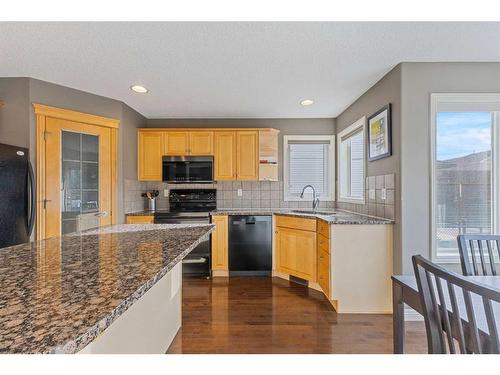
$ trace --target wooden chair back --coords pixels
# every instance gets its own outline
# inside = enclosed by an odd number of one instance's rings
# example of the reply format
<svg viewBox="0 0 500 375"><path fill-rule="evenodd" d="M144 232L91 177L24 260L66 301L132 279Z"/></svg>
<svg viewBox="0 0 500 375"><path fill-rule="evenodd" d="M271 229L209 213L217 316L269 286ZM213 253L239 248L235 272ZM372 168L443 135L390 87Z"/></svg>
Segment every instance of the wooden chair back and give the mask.
<svg viewBox="0 0 500 375"><path fill-rule="evenodd" d="M459 235L457 238L463 275L466 276L472 276L489 275L496 276L497 274L495 264L495 253L500 259L500 235Z"/></svg>
<svg viewBox="0 0 500 375"><path fill-rule="evenodd" d="M423 310L428 344L428 353L433 354L457 354L457 345L460 353L495 353L500 354L500 345L493 304L500 303L500 291L472 281L463 276L447 270L418 255L412 257L421 302ZM487 327L487 334L478 329L478 317Z"/></svg>

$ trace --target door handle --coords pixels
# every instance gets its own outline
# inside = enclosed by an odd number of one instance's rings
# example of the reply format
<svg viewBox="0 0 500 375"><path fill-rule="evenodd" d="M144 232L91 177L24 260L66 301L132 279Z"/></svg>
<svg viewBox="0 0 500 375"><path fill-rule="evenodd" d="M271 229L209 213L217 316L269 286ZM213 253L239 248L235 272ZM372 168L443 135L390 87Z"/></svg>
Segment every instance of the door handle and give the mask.
<svg viewBox="0 0 500 375"><path fill-rule="evenodd" d="M183 258L182 263L187 264L199 264L204 263L208 260L206 258L200 257L202 258L192 259L184 259Z"/></svg>
<svg viewBox="0 0 500 375"><path fill-rule="evenodd" d="M47 207L47 202L52 202L52 200L44 199L43 200L43 208L46 209Z"/></svg>
<svg viewBox="0 0 500 375"><path fill-rule="evenodd" d="M31 236L34 226L36 215L36 184L32 164L28 159L28 170L29 184L28 186L30 190L30 200L29 204L30 212L28 220L28 236Z"/></svg>
<svg viewBox="0 0 500 375"><path fill-rule="evenodd" d="M93 214L97 217L106 217L108 215L107 211L103 211L101 212L100 212Z"/></svg>

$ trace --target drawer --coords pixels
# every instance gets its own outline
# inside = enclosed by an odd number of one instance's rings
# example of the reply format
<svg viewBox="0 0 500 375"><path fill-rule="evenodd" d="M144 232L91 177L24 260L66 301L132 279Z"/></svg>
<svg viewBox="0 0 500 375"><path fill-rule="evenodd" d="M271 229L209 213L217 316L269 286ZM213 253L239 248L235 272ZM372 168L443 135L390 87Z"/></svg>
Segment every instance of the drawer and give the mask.
<svg viewBox="0 0 500 375"><path fill-rule="evenodd" d="M154 216L150 215L142 215L140 216L127 216L127 224L153 224L154 222Z"/></svg>
<svg viewBox="0 0 500 375"><path fill-rule="evenodd" d="M318 234L317 239L318 247L318 251L322 250L323 251L327 252L327 254L330 254L330 240L322 235Z"/></svg>
<svg viewBox="0 0 500 375"><path fill-rule="evenodd" d="M330 224L322 220L318 220L318 233L322 235L327 238L330 238Z"/></svg>
<svg viewBox="0 0 500 375"><path fill-rule="evenodd" d="M279 215L276 215L276 226L302 230L309 231L316 231L316 219L308 219L296 217Z"/></svg>

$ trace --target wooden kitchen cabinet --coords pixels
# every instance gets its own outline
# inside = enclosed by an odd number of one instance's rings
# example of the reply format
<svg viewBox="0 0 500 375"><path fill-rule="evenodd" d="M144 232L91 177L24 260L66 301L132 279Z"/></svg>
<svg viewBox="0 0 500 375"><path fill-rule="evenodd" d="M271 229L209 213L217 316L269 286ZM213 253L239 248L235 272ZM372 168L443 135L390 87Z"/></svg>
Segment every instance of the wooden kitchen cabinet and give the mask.
<svg viewBox="0 0 500 375"><path fill-rule="evenodd" d="M274 129L268 129L259 131L259 180L264 181L278 181L278 139L279 131Z"/></svg>
<svg viewBox="0 0 500 375"><path fill-rule="evenodd" d="M189 134L187 131L183 132L175 131L170 131L165 133L165 147L164 154L174 156L185 156L189 155Z"/></svg>
<svg viewBox="0 0 500 375"><path fill-rule="evenodd" d="M291 275L310 281L315 282L317 274L317 240L315 231L304 230L295 228L277 226L275 235L277 262L277 271L281 273Z"/></svg>
<svg viewBox="0 0 500 375"><path fill-rule="evenodd" d="M127 216L126 217L126 223L129 224L154 224L154 216L152 215L129 215Z"/></svg>
<svg viewBox="0 0 500 375"><path fill-rule="evenodd" d="M231 180L236 180L236 132L232 131L225 132L225 131L215 132L214 139L214 178L216 181Z"/></svg>
<svg viewBox="0 0 500 375"><path fill-rule="evenodd" d="M213 132L209 131L193 131L189 133L189 155L198 156L213 155Z"/></svg>
<svg viewBox="0 0 500 375"><path fill-rule="evenodd" d="M328 251L324 251L322 248L318 248L318 283L323 291L326 297L330 300L330 255Z"/></svg>
<svg viewBox="0 0 500 375"><path fill-rule="evenodd" d="M138 180L143 181L162 181L162 158L165 146L164 137L164 132L158 131L150 131L146 132L138 132Z"/></svg>
<svg viewBox="0 0 500 375"><path fill-rule="evenodd" d="M237 169L236 167L237 180L241 180L246 181L259 179L259 133L256 131L237 131L236 136L237 140L236 151Z"/></svg>
<svg viewBox="0 0 500 375"><path fill-rule="evenodd" d="M222 274L227 276L228 270L228 215L214 215L212 218L212 223L215 224L215 229L212 235L212 242L211 259L213 276L218 276Z"/></svg>

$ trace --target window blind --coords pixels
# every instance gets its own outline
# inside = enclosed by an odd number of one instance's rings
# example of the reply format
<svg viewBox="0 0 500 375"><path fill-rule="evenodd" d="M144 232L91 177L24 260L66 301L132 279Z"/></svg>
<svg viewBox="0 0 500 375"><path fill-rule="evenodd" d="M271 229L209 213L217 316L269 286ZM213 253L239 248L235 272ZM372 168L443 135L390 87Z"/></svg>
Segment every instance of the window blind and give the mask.
<svg viewBox="0 0 500 375"><path fill-rule="evenodd" d="M359 128L340 138L341 140L339 150L339 174L340 196L344 198L363 199L364 195L364 135L363 128Z"/></svg>
<svg viewBox="0 0 500 375"><path fill-rule="evenodd" d="M350 193L351 197L358 198L363 198L364 190L364 141L363 132L359 132L350 138Z"/></svg>
<svg viewBox="0 0 500 375"><path fill-rule="evenodd" d="M299 196L302 191L303 187L309 184L315 188L316 194L320 197L328 196L329 188L329 170L328 166L330 141L290 141L288 144L288 158L289 162L288 169L288 194L294 196ZM312 192L309 188L304 194L304 198L312 198Z"/></svg>

